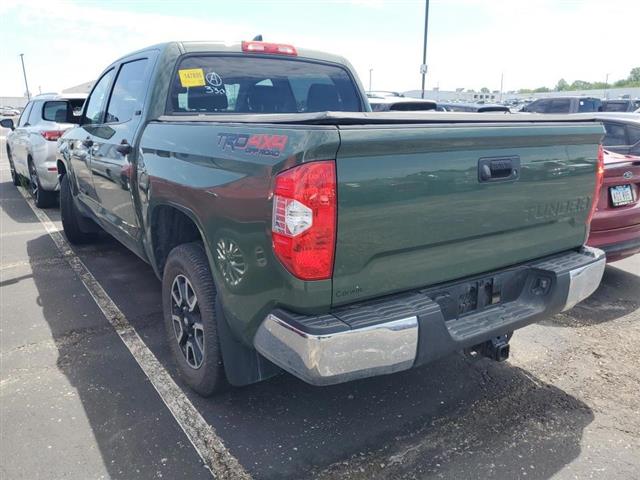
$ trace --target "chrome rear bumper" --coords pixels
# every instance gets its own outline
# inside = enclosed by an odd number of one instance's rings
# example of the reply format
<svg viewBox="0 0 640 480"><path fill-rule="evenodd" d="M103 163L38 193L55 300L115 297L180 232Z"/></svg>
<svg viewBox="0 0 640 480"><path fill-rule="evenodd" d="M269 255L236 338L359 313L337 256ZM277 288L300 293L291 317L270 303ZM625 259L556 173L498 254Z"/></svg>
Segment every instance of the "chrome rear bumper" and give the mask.
<svg viewBox="0 0 640 480"><path fill-rule="evenodd" d="M327 385L372 376L391 373L411 368L415 360L418 341L418 322L415 316L382 323L372 326L325 335L316 335L307 333L295 328L274 314L269 314L262 324L255 337L254 344L257 350L265 357L303 380L316 385Z"/></svg>
<svg viewBox="0 0 640 480"><path fill-rule="evenodd" d="M254 346L261 355L288 372L311 384L325 385L396 372L427 363L454 351L476 345L559 312L567 310L593 293L600 283L606 263L604 251L585 246L580 252L572 251L522 265L516 275L513 268L489 274L489 279L501 274L516 281L526 275L515 298L466 314L448 318L434 298L433 289L409 292L336 310L329 314L310 316L295 314L282 310L275 310L267 316L258 329L254 339ZM537 279L549 279L549 286L543 288ZM458 283L474 283L475 278Z"/></svg>
<svg viewBox="0 0 640 480"><path fill-rule="evenodd" d="M566 302L562 312L573 308L576 304L590 296L599 286L603 275L606 264L606 256L604 251L593 247L584 247L582 253L590 256L594 258L593 262L575 269L570 270L569 274L570 278L569 289Z"/></svg>

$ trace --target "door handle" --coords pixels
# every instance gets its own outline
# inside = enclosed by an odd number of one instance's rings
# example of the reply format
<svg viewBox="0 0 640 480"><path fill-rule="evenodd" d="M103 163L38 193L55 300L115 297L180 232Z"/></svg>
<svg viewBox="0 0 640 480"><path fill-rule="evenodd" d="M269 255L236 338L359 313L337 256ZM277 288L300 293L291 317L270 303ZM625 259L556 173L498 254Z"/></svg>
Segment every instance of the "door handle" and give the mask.
<svg viewBox="0 0 640 480"><path fill-rule="evenodd" d="M481 182L495 182L515 180L519 178L520 172L520 159L517 155L512 157L492 157L479 159L478 164L478 180Z"/></svg>
<svg viewBox="0 0 640 480"><path fill-rule="evenodd" d="M93 142L94 143L88 136L86 139L82 141L82 145L88 148L93 146Z"/></svg>
<svg viewBox="0 0 640 480"><path fill-rule="evenodd" d="M132 149L131 145L128 143L126 139L123 139L120 145L116 146L116 150L121 154L125 156L131 153Z"/></svg>

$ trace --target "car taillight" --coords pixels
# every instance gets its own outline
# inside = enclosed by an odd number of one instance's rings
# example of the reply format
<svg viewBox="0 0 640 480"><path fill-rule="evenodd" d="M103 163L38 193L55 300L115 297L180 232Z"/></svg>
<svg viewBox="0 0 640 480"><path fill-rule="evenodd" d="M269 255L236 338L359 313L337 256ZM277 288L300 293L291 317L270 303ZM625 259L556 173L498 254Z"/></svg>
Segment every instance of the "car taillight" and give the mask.
<svg viewBox="0 0 640 480"><path fill-rule="evenodd" d="M297 50L292 45L271 43L256 41L242 41L242 51L249 53L258 53L279 54L284 55L297 56Z"/></svg>
<svg viewBox="0 0 640 480"><path fill-rule="evenodd" d="M57 141L64 133L64 131L60 130L50 130L48 131L41 131L40 133L46 140L51 141Z"/></svg>
<svg viewBox="0 0 640 480"><path fill-rule="evenodd" d="M591 207L589 214L586 221L587 225L590 225L594 214L597 209L597 206L599 201L601 190L604 180L604 153L603 146L599 145L597 158L596 171L596 178L594 190Z"/></svg>
<svg viewBox="0 0 640 480"><path fill-rule="evenodd" d="M288 270L295 276L303 280L315 280L328 279L332 277L336 235L336 223L337 205L335 161L318 161L304 164L283 172L276 176L273 200L272 239L274 253Z"/></svg>

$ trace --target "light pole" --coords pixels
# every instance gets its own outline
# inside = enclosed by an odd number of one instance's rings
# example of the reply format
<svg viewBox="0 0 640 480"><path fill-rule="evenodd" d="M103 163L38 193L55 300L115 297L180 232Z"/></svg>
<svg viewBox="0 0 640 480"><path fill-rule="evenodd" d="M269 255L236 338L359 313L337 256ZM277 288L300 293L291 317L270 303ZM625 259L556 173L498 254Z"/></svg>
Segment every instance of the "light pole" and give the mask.
<svg viewBox="0 0 640 480"><path fill-rule="evenodd" d="M22 67L25 84L28 101L30 101L30 94L27 81L26 71L25 69L23 57L25 55L22 53L18 55L22 58L21 59Z"/></svg>
<svg viewBox="0 0 640 480"><path fill-rule="evenodd" d="M502 102L503 90L503 80L504 74L502 71L501 75L500 88L500 102Z"/></svg>
<svg viewBox="0 0 640 480"><path fill-rule="evenodd" d="M427 71L426 58L427 40L428 22L429 4L429 0L425 0L425 18L424 33L423 50L423 54L421 68L422 79L421 86L421 98L424 99L425 89L425 79Z"/></svg>
<svg viewBox="0 0 640 480"><path fill-rule="evenodd" d="M369 71L369 91L372 91L372 74L373 68L370 68Z"/></svg>
<svg viewBox="0 0 640 480"><path fill-rule="evenodd" d="M608 80L610 73L607 73L606 76L605 81L604 96L605 100L607 99L608 81Z"/></svg>

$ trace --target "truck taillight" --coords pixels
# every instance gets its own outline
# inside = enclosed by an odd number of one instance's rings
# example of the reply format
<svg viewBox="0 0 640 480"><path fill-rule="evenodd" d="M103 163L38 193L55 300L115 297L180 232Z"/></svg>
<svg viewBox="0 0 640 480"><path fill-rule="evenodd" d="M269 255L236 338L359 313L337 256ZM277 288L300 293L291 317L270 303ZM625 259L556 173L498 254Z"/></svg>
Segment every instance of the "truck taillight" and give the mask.
<svg viewBox="0 0 640 480"><path fill-rule="evenodd" d="M318 161L304 164L285 171L276 176L273 200L272 239L274 253L288 270L295 276L303 280L315 280L328 279L332 277L336 235L337 197L336 192L336 174L334 161Z"/></svg>
<svg viewBox="0 0 640 480"><path fill-rule="evenodd" d="M264 42L258 41L242 41L242 51L248 53L260 53L275 54L297 56L297 49L291 45Z"/></svg>
<svg viewBox="0 0 640 480"><path fill-rule="evenodd" d="M40 134L48 141L56 141L64 134L64 130L50 130L48 131L41 131Z"/></svg>
<svg viewBox="0 0 640 480"><path fill-rule="evenodd" d="M599 145L597 158L596 171L596 179L592 201L591 208L588 216L586 222L589 226L591 222L597 208L598 203L600 198L601 190L604 180L604 153L603 146Z"/></svg>

